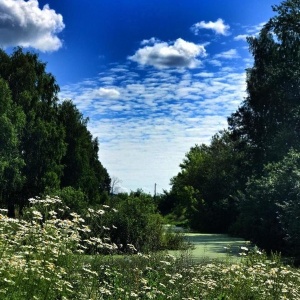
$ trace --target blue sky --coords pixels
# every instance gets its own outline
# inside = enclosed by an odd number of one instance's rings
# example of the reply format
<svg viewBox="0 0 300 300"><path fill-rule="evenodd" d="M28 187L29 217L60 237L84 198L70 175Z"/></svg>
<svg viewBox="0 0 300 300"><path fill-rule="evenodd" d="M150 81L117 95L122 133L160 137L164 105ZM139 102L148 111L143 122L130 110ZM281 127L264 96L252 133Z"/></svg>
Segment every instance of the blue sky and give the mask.
<svg viewBox="0 0 300 300"><path fill-rule="evenodd" d="M152 193L156 182L158 192L170 189L169 180L179 172L179 165L190 148L196 144L207 143L216 132L226 127L226 118L235 111L245 96L245 69L253 63L244 37L256 35L261 27L273 14L271 6L281 2L277 0L138 0L90 0L86 1L48 0L0 0L0 46L9 52L15 46L20 45L27 49L39 53L41 60L47 62L47 70L55 76L61 88L60 99L71 99L83 114L90 119L88 127L94 136L99 138L100 146L99 158L111 176L120 180L119 188L124 191L140 189Z"/></svg>

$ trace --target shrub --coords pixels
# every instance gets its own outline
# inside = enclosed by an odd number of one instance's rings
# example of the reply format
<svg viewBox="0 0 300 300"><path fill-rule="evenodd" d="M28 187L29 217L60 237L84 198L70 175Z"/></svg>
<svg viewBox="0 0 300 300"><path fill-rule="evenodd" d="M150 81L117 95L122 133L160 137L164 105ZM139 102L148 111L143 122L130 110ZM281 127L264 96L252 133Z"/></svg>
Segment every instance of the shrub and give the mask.
<svg viewBox="0 0 300 300"><path fill-rule="evenodd" d="M155 205L151 196L142 193L137 195L133 194L119 197L113 197L109 204L111 207L105 215L101 216L101 220L94 220L91 224L92 231L96 233L103 230L103 226L107 227L109 223L114 225L110 235L113 243L120 245L120 249L124 252L131 251L132 246L133 244L137 252L146 252L158 250L162 248L163 238L164 233L162 217L157 213Z"/></svg>

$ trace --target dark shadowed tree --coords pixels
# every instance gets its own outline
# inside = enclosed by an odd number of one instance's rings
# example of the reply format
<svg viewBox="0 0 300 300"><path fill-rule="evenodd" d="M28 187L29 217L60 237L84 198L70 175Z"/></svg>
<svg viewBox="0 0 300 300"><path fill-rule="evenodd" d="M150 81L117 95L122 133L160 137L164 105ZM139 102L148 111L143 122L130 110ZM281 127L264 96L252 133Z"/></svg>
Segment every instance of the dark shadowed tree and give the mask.
<svg viewBox="0 0 300 300"><path fill-rule="evenodd" d="M59 119L66 131L65 141L67 145L67 150L62 160L64 166L63 175L61 181L61 186L66 187L71 186L84 192L87 198L91 202L100 202L100 197L103 192L109 193L110 189L110 179L106 169L103 167L98 158L98 153L99 149L98 140L93 138L87 127L88 119L83 117L74 104L70 101L65 101L60 105L59 112Z"/></svg>
<svg viewBox="0 0 300 300"><path fill-rule="evenodd" d="M24 127L25 121L25 115L19 107L12 102L11 93L7 84L4 80L0 78L0 200L2 204L8 205L9 209L9 216L14 217L14 208L11 201L9 201L14 193L20 191L25 179L21 171L24 166L24 162L19 151L20 142L19 138Z"/></svg>

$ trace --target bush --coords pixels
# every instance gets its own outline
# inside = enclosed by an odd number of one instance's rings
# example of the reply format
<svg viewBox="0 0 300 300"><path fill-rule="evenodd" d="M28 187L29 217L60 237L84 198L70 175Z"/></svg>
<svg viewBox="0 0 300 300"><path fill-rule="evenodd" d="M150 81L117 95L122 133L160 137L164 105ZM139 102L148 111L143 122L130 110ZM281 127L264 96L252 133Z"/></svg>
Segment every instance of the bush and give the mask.
<svg viewBox="0 0 300 300"><path fill-rule="evenodd" d="M240 195L241 205L241 212L237 222L233 229L242 236L251 240L262 248L268 250L280 251L286 255L294 256L300 262L300 221L299 217L300 207L300 170L300 153L292 150L280 161L268 164L264 168L263 175L259 177L252 177L249 181L245 193Z"/></svg>
<svg viewBox="0 0 300 300"><path fill-rule="evenodd" d="M109 203L111 208L102 218L101 222L94 220L91 226L92 231L96 232L103 229L103 226L108 226L105 224L113 224L113 228L110 235L113 243L117 244L123 252L132 251L132 244L138 252L146 252L158 250L162 248L163 236L164 233L162 217L157 213L155 205L151 196L142 193L137 195L133 193L129 195L122 195L119 197L113 197ZM102 226L98 225L102 222Z"/></svg>

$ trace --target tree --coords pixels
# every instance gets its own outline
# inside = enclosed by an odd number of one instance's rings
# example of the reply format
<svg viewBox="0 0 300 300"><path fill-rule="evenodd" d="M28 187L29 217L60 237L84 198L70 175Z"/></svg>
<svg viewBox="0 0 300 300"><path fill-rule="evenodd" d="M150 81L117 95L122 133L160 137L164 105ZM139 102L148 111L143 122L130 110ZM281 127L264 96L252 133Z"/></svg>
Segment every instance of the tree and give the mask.
<svg viewBox="0 0 300 300"><path fill-rule="evenodd" d="M299 233L300 227L299 213L300 209L300 153L294 150L290 150L286 156L281 161L270 163L264 167L262 176L254 176L249 180L245 192L240 194L240 216L235 226L236 232L244 237L249 239L264 249L281 251L285 254L296 256L300 261L300 253L299 249L300 241L300 237Z"/></svg>
<svg viewBox="0 0 300 300"><path fill-rule="evenodd" d="M239 109L228 119L229 127L233 137L237 140L248 153L253 165L253 169L259 172L265 163L282 159L292 146L299 150L300 118L300 108L299 104L300 92L300 34L299 25L300 15L299 10L300 0L287 0L272 8L278 14L270 19L263 27L258 37L248 38L249 47L254 59L254 66L247 70L247 97Z"/></svg>
<svg viewBox="0 0 300 300"><path fill-rule="evenodd" d="M61 187L66 187L71 186L84 192L89 202L91 203L100 201L101 193L105 192L109 193L110 189L110 179L106 169L102 165L98 158L98 153L99 149L98 140L93 138L87 127L88 119L83 117L74 104L70 101L64 101L59 108L59 118L62 125L65 129L65 141L67 145L67 150L62 159L62 163L64 166L63 175L61 181Z"/></svg>
<svg viewBox="0 0 300 300"><path fill-rule="evenodd" d="M105 192L109 193L110 187L110 179L106 169L102 165L98 158L99 144L97 139L93 138L87 127L87 121L72 103L68 100L58 105L58 96L59 88L53 75L46 72L46 64L40 61L37 54L28 52L24 53L21 48L17 48L10 56L0 49L0 98L0 117L2 121L0 137L3 142L0 146L1 159L0 175L1 179L0 186L2 197L7 200L9 208L9 215L13 216L15 203L22 209L27 202L29 198L50 192L58 191L62 188L71 187L78 193L80 199L82 191L85 197L92 203L100 201L100 195Z"/></svg>
<svg viewBox="0 0 300 300"><path fill-rule="evenodd" d="M20 107L25 115L25 125L19 137L20 141L19 150L24 161L24 166L22 170L22 174L25 179L21 190L10 198L12 208L15 202L21 206L25 205L29 198L38 195L47 188L58 188L62 171L61 159L65 152L64 133L64 128L59 125L57 110L57 95L59 88L53 76L46 72L46 64L41 62L36 54L30 53L24 53L21 48L17 48L11 56L7 55L2 49L0 52L0 75L6 82L11 90L12 100L14 104Z"/></svg>
<svg viewBox="0 0 300 300"><path fill-rule="evenodd" d="M9 199L13 193L19 191L22 187L24 181L24 177L21 172L21 171L24 166L24 161L19 152L19 146L20 142L19 137L24 127L25 121L25 116L21 109L12 102L11 95L9 88L5 81L0 78L0 201L10 205ZM13 207L9 207L9 215L10 217L14 215Z"/></svg>
<svg viewBox="0 0 300 300"><path fill-rule="evenodd" d="M122 179L121 181L118 177L113 176L111 179L111 186L110 184L111 188L110 191L111 195L118 194L120 190L120 186L118 186L122 183Z"/></svg>
<svg viewBox="0 0 300 300"><path fill-rule="evenodd" d="M242 159L239 154L234 152L234 148L228 132L224 131L217 134L213 137L210 145L195 146L191 148L180 166L182 171L171 180L172 188L168 196L173 198L176 203L174 211L177 215L184 214L190 226L195 229L205 232L226 232L235 219L236 215L236 204L233 196L235 191L239 188L238 184L242 184L243 172L239 173L238 164Z"/></svg>

